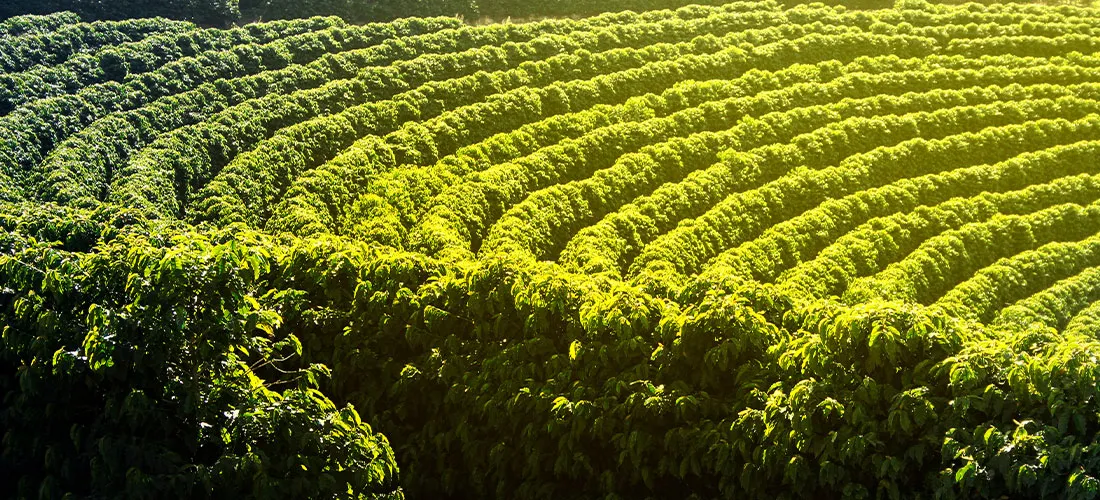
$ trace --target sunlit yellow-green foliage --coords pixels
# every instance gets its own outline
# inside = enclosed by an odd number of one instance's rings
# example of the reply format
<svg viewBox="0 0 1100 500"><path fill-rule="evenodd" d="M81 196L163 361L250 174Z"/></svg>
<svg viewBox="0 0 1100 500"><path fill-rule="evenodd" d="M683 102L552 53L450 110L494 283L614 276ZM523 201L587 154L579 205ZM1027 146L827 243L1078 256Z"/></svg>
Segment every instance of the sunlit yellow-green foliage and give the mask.
<svg viewBox="0 0 1100 500"><path fill-rule="evenodd" d="M779 498L1098 498L1100 490L1100 11L1066 5L940 5L904 0L885 10L747 2L519 23L467 25L455 18L429 18L354 26L335 18L269 22L219 31L166 20L89 23L61 14L0 26L0 421L0 497L120 497L656 499Z"/></svg>

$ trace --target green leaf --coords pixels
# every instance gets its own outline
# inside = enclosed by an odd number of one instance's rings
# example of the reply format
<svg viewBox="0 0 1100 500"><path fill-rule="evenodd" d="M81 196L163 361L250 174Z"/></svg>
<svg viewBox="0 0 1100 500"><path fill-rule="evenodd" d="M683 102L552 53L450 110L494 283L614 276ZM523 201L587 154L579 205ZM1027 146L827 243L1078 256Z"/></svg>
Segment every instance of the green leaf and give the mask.
<svg viewBox="0 0 1100 500"><path fill-rule="evenodd" d="M974 462L969 462L955 473L955 481L960 484L968 482L974 478L976 474L976 466Z"/></svg>

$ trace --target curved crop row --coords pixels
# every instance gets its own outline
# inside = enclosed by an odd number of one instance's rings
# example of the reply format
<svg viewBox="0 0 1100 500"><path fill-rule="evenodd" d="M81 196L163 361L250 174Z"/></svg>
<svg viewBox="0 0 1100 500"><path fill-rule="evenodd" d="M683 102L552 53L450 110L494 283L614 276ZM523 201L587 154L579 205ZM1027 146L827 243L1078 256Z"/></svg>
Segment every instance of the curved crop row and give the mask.
<svg viewBox="0 0 1100 500"><path fill-rule="evenodd" d="M791 141L798 145L813 144L819 148L813 158L802 165L814 168L838 156L821 143L831 140L852 147L868 147L867 142L850 139L878 132L874 137L888 144L899 139L883 131L897 132L903 138L908 137L909 127L886 119L856 122L850 131L842 128L849 123L842 117L825 115L833 122L821 139L794 136L816 125L812 106L786 116L763 115L760 121L772 126L770 131L761 133L751 127L734 126L724 133L711 135L699 134L646 147L640 151L648 157L625 156L609 168L595 173L587 179L537 192L512 208L494 225L483 247L484 251L494 251L519 243L517 251L531 252L537 257L544 257L574 233L576 227L601 215L661 182L683 178L684 174L716 159L718 151L733 146L752 151L759 143ZM742 175L742 182L753 183L754 177L773 178L782 168L772 169L768 164L756 175ZM942 133L934 127L924 128L917 126L917 135L928 138L939 137ZM953 127L972 126L964 116L951 119ZM573 216L568 209L548 209L556 205L571 206L584 215ZM911 109L931 109L934 105L916 98L917 104ZM904 105L890 111L905 110Z"/></svg>
<svg viewBox="0 0 1100 500"><path fill-rule="evenodd" d="M260 144L256 150L230 164L219 177L235 176L235 182L223 184L224 179L214 178L203 200L214 200L203 208L201 218L221 224L242 219L258 226L266 217L239 213L242 206L249 210L269 205L282 189L267 179L249 179L264 172L257 165L267 162L266 157L297 156L316 159L297 165L293 161L286 164L291 178L304 169L317 165L353 143L356 137L393 131L402 121L428 118L443 110L475 103L484 98L521 86L538 86L552 83L565 75L581 77L635 67L654 59L674 58L683 54L678 47L670 47L668 42L682 40L704 34L738 29L740 15L715 15L691 23L675 22L648 26L643 24L607 27L607 31L623 45L622 49L588 53L588 49L598 49L598 36L594 37L571 53L559 46L547 47L534 43L533 54L495 56L483 52L472 56L487 61L500 57L499 67L490 63L484 65L459 62L457 66L465 68L457 76L471 70L492 71L489 75L479 74L464 78L434 80L425 74L423 87L416 88L417 79L401 76L411 81L409 94L397 94L392 99L352 107L334 116L301 123L279 132L272 141ZM363 115L379 114L392 115L385 107L398 108L405 99L413 102L411 108L392 125L378 127L364 121ZM342 119L351 122L351 135L333 134L295 136L312 127L323 128L326 123L340 128ZM426 109L417 102L426 98L438 105L437 109ZM258 200L252 190L261 192L275 188L276 194L261 194ZM535 62L545 58L545 64L520 65L519 62Z"/></svg>
<svg viewBox="0 0 1100 500"><path fill-rule="evenodd" d="M523 162L506 163L475 174L470 178L439 195L410 237L413 247L437 253L445 249L477 249L485 232L507 207L527 196L532 191L575 178L583 178L615 161L618 155L601 152L606 151L634 150L651 142L673 137L686 131L699 130L707 124L707 113L700 109L654 119L651 123L625 124L592 134L585 138L555 146ZM895 46L897 51L921 53L929 49L924 40L905 37L882 37L857 34L834 36L811 35L766 46L767 50L752 54L736 53L727 55L744 66L776 60L765 55L773 50L813 47L823 51L835 53L847 50L861 55L871 47ZM737 113L718 105L711 105L720 125L722 115ZM563 154L572 156L565 161L557 161L553 156ZM829 51L822 49L828 45L832 47Z"/></svg>
<svg viewBox="0 0 1100 500"><path fill-rule="evenodd" d="M1058 329L1065 327L1070 320L1096 300L1096 291L1100 289L1097 285L1100 275L1097 268L1090 267L1071 277L1060 280L1052 286L1000 310L991 323L1013 326L1032 325L1036 323ZM982 274L992 274L992 271L988 272Z"/></svg>
<svg viewBox="0 0 1100 500"><path fill-rule="evenodd" d="M263 44L281 38L345 24L337 18L315 18L307 20L284 21L247 26L231 30L207 29L155 35L137 41L103 47L93 53L77 55L55 66L38 65L26 71L0 75L0 114L4 114L35 100L74 92L86 86L106 81L123 81L135 75L152 71L173 60L242 45Z"/></svg>
<svg viewBox="0 0 1100 500"><path fill-rule="evenodd" d="M735 189L749 185L765 169L763 162L752 157L727 156L724 160L693 173L681 182L668 184L649 195L637 199L602 220L595 226L582 230L569 242L560 259L566 266L591 272L624 269L645 244L658 234L668 230L680 219L701 215L701 210ZM825 86L792 86L777 95L804 91L816 96L825 95L832 89L842 90L846 98L873 94L884 88L914 91L925 85L941 88L948 85L965 85L967 81L989 84L1000 81L1026 83L1030 81L1048 81L1055 76L1041 68L1026 68L1006 73L1004 81L994 75L1002 69L973 73L974 79L964 78L965 72L952 72L941 69L932 72L914 71L876 75L850 73ZM853 92L856 81L863 86L858 94ZM1052 89L1054 97L1063 91ZM795 143L788 148L800 148ZM964 96L963 91L952 95ZM1012 93L1002 93L1006 98ZM750 149L743 146L742 151Z"/></svg>
<svg viewBox="0 0 1100 500"><path fill-rule="evenodd" d="M1093 116L1074 122L1062 119L1016 124L1044 117L1053 118L1068 112L1079 117L1096 112L1089 100L1070 99L1066 109L1052 101L1032 107L1016 107L1012 102L998 107L1005 111L995 114L975 113L970 130L981 130L983 121L990 127L980 132L966 132L943 139L931 140L915 139L843 159L839 164L823 172L800 169L760 188L732 195L692 221L684 223L647 246L633 262L631 272L635 275L649 269L670 269L678 273L695 273L708 260L744 240L747 235L790 217L824 201L826 197L836 197L935 169L945 170L998 159L1058 140L1060 136L1080 137L1092 131ZM771 205L782 211L768 210Z"/></svg>
<svg viewBox="0 0 1100 500"><path fill-rule="evenodd" d="M1095 143L1086 141L1025 154L1001 163L971 167L906 179L878 188L866 190L824 203L816 208L771 228L760 237L728 251L716 258L698 278L705 284L713 285L715 281L735 283L753 280L779 282L793 294L820 297L841 294L852 278L882 267L901 252L910 251L926 237L953 225L989 216L999 210L1012 213L1034 206L1025 203L1030 199L1041 206L1061 198L1047 189L1051 184L1036 184L1056 177L1088 172L1085 162L1095 151ZM1074 182L1063 194L1077 196L1079 188L1087 188L1091 184ZM1022 188L1022 192L1000 195L999 191ZM947 199L964 197L956 202Z"/></svg>
<svg viewBox="0 0 1100 500"><path fill-rule="evenodd" d="M159 18L118 21L100 21L92 23L79 23L65 24L53 31L42 33L30 33L0 38L0 70L7 72L23 71L35 65L52 64L62 61L80 52L104 46L137 40L160 33L179 33L192 30L197 27L192 23Z"/></svg>
<svg viewBox="0 0 1100 500"><path fill-rule="evenodd" d="M217 51L176 61L124 83L109 82L85 88L75 94L37 101L0 118L0 138L6 145L0 166L11 175L18 172L22 176L33 172L47 154L60 147L69 136L112 112L139 109L151 99L169 99L176 112L166 115L151 114L146 120L153 120L185 116L189 110L182 103L197 100L206 103L221 85L214 83L203 84L204 80L257 73L269 64L277 68L285 67L298 58L312 60L331 50L338 50L343 47L324 30L260 46L253 46L241 51ZM406 29L416 32L421 29L432 30L455 25L442 19L439 23L415 21L406 24L386 25L371 25L351 29L343 39L353 46L369 46ZM110 135L129 135L112 122L115 129ZM322 42L310 39L321 36ZM94 152L97 148L87 148Z"/></svg>
<svg viewBox="0 0 1100 500"><path fill-rule="evenodd" d="M0 35L5 37L29 34L45 34L56 30L67 25L80 23L81 19L77 14L68 11L60 12L42 15L24 15L11 17L0 21Z"/></svg>
<svg viewBox="0 0 1100 500"><path fill-rule="evenodd" d="M402 64L406 75L384 66L369 66L355 79L344 82L333 82L312 92L292 93L287 96L274 94L256 102L245 101L200 124L173 131L135 162L142 169L123 177L138 176L139 185L170 186L185 188L187 184L197 184L196 189L209 180L207 172L214 173L236 156L241 149L246 151L286 123L296 121L291 118L279 118L281 113L305 113L297 116L301 119L320 114L321 109L311 103L324 94L330 95L336 110L366 98L367 83L372 83L371 95L382 96L391 95L407 89L406 78L429 85L436 76L444 76L446 69L439 67L443 62L452 65L465 60L484 60L484 64L500 64L503 60L549 54L563 43L572 43L570 39L551 34L541 35L543 31L573 31L577 23L548 22L541 25L526 27L509 27L465 28L452 33L445 33L450 39L425 39L426 42L458 44L452 54L429 54L420 58L412 57ZM205 157L210 166L194 165L184 169L195 181L165 178L165 174L182 170L171 165L179 147L189 152L190 162ZM151 201L154 206L186 202L187 196L178 201L166 195L174 191L144 194L148 202L136 197L129 203L146 204ZM241 144L240 149L222 152L219 162L210 157L209 142ZM380 49L384 62L395 63L402 52L417 54L417 50L407 51L397 42L393 55L386 59L386 49ZM485 44L506 41L510 38L521 40L515 44L505 43L502 48L478 48ZM599 26L613 22L618 16L605 16L588 21ZM357 89L358 94L349 95L341 90L350 85ZM297 98L300 104L292 105L286 101ZM465 80L476 82L476 73Z"/></svg>
<svg viewBox="0 0 1100 500"><path fill-rule="evenodd" d="M951 309L952 313L961 317L988 321L995 320L994 315L1005 306L1052 285L1061 279L1070 277L1083 270L1096 265L1100 259L1097 255L1097 237L1089 237L1083 240L1071 242L1061 241L1046 244L1034 250L1025 252L998 261L978 271L967 280L957 285L937 300L936 304ZM1063 233L1056 238L1072 238L1074 234L1081 235L1096 227L1089 213L1094 207L1090 205L1082 209L1086 214L1073 222L1074 226L1064 226ZM1043 241L1041 233L1046 227L1033 227L1035 240ZM1067 304L1064 311L1070 315L1076 310Z"/></svg>
<svg viewBox="0 0 1100 500"><path fill-rule="evenodd" d="M843 296L848 300L867 300L873 297L928 303L935 301L958 302L959 298L952 295L962 295L968 300L983 301L990 297L954 292L952 288L1003 257L1009 257L1047 242L1078 239L1094 233L1093 208L1069 204L1044 209L1031 214L996 216L986 221L976 222L931 237L903 259L888 266L880 272L854 281ZM980 310L974 315L981 316L988 311Z"/></svg>
<svg viewBox="0 0 1100 500"><path fill-rule="evenodd" d="M372 154L383 156L393 153L393 165L430 165L442 155L448 155L458 148L482 137L465 135L454 131L462 124L459 120L467 122L466 126L482 135L508 129L505 114L514 119L523 116L514 128L521 128L527 124L527 120L536 120L549 114L567 112L571 109L584 110L593 107L627 100L640 85L667 79L668 74L684 67L659 60L638 67L605 74L586 80L579 79L537 88L524 87L490 96L485 101L461 107L382 137L372 136L362 139L348 152L332 160L333 167L340 168L358 161L357 154L369 144ZM365 183L368 187L376 182L371 176L381 174L409 175L409 169L394 170L390 167L364 162L355 168L370 171L354 175L368 177ZM689 69L698 75L714 74L716 70L701 64ZM499 117L492 123L480 123L483 117ZM420 193L421 198L439 193ZM439 180L431 179L432 184L439 185ZM441 175L455 175L444 170ZM640 111L636 104L632 112ZM310 193L324 195L323 191Z"/></svg>

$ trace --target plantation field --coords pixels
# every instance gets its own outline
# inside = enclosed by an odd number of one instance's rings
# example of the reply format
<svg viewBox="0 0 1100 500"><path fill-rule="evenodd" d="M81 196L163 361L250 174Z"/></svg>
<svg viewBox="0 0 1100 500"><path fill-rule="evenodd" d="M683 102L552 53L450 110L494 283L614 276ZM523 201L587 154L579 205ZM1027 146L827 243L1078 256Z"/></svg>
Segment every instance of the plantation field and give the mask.
<svg viewBox="0 0 1100 500"><path fill-rule="evenodd" d="M497 498L546 499L889 498L1099 498L1100 487L1100 9L1039 5L940 5L902 0L893 9L867 10L753 1L518 23L467 25L455 18L417 18L363 25L322 17L213 29L165 19L85 22L69 13L9 18L0 29L0 498Z"/></svg>

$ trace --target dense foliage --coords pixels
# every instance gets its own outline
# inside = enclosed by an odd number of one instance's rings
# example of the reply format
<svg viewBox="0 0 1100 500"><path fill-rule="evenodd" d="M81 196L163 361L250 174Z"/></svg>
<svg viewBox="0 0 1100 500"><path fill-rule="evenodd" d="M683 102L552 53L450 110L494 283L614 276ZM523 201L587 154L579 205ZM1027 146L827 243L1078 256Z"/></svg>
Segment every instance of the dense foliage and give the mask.
<svg viewBox="0 0 1100 500"><path fill-rule="evenodd" d="M905 0L890 9L856 11L819 4L789 8L767 1L601 14L590 17L472 26L447 16L362 24L321 17L215 29L164 19L87 22L72 14L17 17L0 26L0 498L57 498L1098 498L1100 489L1100 11L1066 6L948 6Z"/></svg>
<svg viewBox="0 0 1100 500"><path fill-rule="evenodd" d="M165 17L193 21L207 25L216 26L227 25L240 18L241 14L237 0L5 0L0 6L0 18L27 19L41 16L50 17L63 13L72 13L85 19L98 20L116 20L137 17Z"/></svg>
<svg viewBox="0 0 1100 500"><path fill-rule="evenodd" d="M693 4L723 4L724 0L602 0L597 2L577 0L551 0L536 2L520 0L111 0L5 0L0 6L0 20L8 18L17 25L40 16L76 15L86 20L116 20L137 17L163 17L192 21L208 26L225 26L241 20L293 19L315 16L337 16L354 23L386 21L410 17L459 16L469 19L489 18L494 19L516 18L521 19L554 16L588 16L608 12L627 10L642 11L675 8ZM858 0L860 8L889 7L889 0Z"/></svg>
<svg viewBox="0 0 1100 500"><path fill-rule="evenodd" d="M120 19L157 16L194 21L209 26L223 26L241 21L303 18L313 16L337 16L354 23L377 22L417 16L458 16L471 20L495 20L590 16L606 12L630 10L639 11L670 9L696 4L721 5L725 0L493 0L109 0L6 0L0 7L0 19L11 17L11 22L23 24L24 20L53 13L76 14L87 20ZM892 0L813 0L858 9L880 9L892 7ZM1089 7L1095 0L977 0L981 3L1031 3L1066 4ZM813 2L809 0L780 0L780 4L789 7ZM943 0L948 3L963 3L963 0Z"/></svg>

